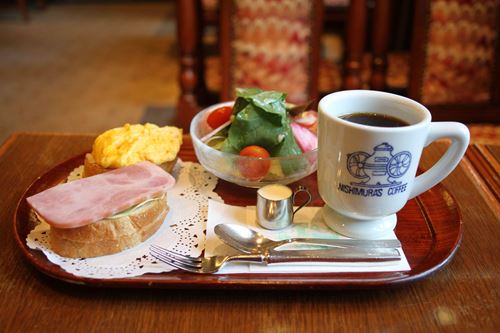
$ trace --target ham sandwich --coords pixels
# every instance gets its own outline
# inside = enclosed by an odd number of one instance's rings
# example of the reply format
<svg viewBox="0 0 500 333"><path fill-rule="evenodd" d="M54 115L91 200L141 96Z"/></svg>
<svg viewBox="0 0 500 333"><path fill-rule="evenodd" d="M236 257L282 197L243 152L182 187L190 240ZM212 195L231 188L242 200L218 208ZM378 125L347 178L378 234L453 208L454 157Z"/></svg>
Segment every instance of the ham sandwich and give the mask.
<svg viewBox="0 0 500 333"><path fill-rule="evenodd" d="M117 169L109 172L59 185L27 198L29 204L49 225L59 228L74 228L83 226L113 215L144 201L158 196L164 193L175 184L175 178L153 163L145 161L131 166Z"/></svg>
<svg viewBox="0 0 500 333"><path fill-rule="evenodd" d="M175 185L175 179L156 164L146 161L94 176L81 179L59 185L27 198L28 203L42 219L51 226L50 237L51 248L57 253L66 257L92 257L115 253L139 244L156 232L163 222L168 210L166 199L166 191Z"/></svg>

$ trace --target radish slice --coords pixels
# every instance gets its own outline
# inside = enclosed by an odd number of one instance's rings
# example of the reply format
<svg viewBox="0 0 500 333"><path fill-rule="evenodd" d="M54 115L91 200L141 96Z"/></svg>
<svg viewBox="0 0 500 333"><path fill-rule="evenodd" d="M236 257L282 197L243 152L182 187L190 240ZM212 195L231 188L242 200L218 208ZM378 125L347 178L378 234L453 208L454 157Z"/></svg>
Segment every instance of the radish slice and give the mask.
<svg viewBox="0 0 500 333"><path fill-rule="evenodd" d="M316 135L306 128L292 121L290 124L292 131L297 143L301 149L304 153L312 150L316 149L318 144L318 140Z"/></svg>
<svg viewBox="0 0 500 333"><path fill-rule="evenodd" d="M210 132L201 138L200 140L205 143L213 136L223 129L231 124L232 122L233 117L231 117L231 119L227 121L220 126Z"/></svg>
<svg viewBox="0 0 500 333"><path fill-rule="evenodd" d="M295 117L294 116L294 121L299 124L305 127L309 128L315 126L317 123L318 115L316 111L315 111L309 110L311 111L306 111L301 113Z"/></svg>

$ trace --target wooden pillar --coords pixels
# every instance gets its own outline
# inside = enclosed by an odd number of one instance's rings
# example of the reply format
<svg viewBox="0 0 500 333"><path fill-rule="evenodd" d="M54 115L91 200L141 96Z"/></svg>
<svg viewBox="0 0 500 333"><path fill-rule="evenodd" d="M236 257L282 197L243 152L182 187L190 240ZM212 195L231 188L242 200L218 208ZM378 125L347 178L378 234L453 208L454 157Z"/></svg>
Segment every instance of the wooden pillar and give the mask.
<svg viewBox="0 0 500 333"><path fill-rule="evenodd" d="M385 90L386 86L387 63L387 55L389 43L389 36L391 16L391 0L376 0L374 9L372 35L373 46L372 61L372 71L370 83L371 89L378 90Z"/></svg>
<svg viewBox="0 0 500 333"><path fill-rule="evenodd" d="M234 31L232 22L232 18L234 15L234 5L233 0L224 0L219 2L220 6L219 36L221 65L220 67L221 83L220 95L219 97L220 101L228 101L234 98L233 74L232 62L233 54L233 50L231 42L233 38L232 35Z"/></svg>
<svg viewBox="0 0 500 333"><path fill-rule="evenodd" d="M422 89L424 78L426 61L425 61L427 49L431 9L431 0L415 1L414 8L413 27L411 44L409 76L408 97L421 102L422 100Z"/></svg>
<svg viewBox="0 0 500 333"><path fill-rule="evenodd" d="M29 20L29 16L27 2L26 0L17 0L17 4L21 14L24 21L28 21Z"/></svg>
<svg viewBox="0 0 500 333"><path fill-rule="evenodd" d="M500 37L497 32L500 31L500 22L497 21L497 30L495 55L494 59L495 63L493 67L495 70L492 76L492 85L491 83L492 91L492 104L499 106L500 104Z"/></svg>
<svg viewBox="0 0 500 333"><path fill-rule="evenodd" d="M367 12L368 10L366 0L351 0L349 5L346 36L347 36L345 65L344 72L343 89L358 89L362 87L362 80L361 73L362 59L365 48Z"/></svg>
<svg viewBox="0 0 500 333"><path fill-rule="evenodd" d="M202 26L201 3L199 0L178 0L176 4L177 16L177 30L179 57L180 65L178 78L180 89L180 94L177 105L176 120L176 125L183 128L186 133L188 131L191 120L200 109L199 100L199 96L203 93L205 86L202 59Z"/></svg>
<svg viewBox="0 0 500 333"><path fill-rule="evenodd" d="M314 107L317 107L317 102L319 102L318 95L319 97L319 76L321 57L321 36L323 35L324 15L325 6L323 0L314 0L313 3L312 13L313 17L313 25L311 29L311 60L310 67L311 65L309 84L309 92L308 100L315 100Z"/></svg>

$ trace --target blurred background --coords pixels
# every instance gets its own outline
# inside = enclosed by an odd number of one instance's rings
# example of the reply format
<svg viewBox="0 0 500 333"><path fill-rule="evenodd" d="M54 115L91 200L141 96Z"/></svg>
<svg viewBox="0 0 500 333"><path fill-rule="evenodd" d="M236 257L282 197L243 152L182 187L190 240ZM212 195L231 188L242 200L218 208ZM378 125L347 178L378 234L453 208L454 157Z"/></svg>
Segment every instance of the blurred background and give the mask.
<svg viewBox="0 0 500 333"><path fill-rule="evenodd" d="M14 131L53 131L97 133L128 122L133 123L140 122L144 114L150 109L164 111L165 107L175 105L179 91L177 83L177 67L174 2L165 1L62 1L45 1L45 6L40 8L39 3L28 1L28 19L24 18L15 1L3 3L0 19L0 142Z"/></svg>
<svg viewBox="0 0 500 333"><path fill-rule="evenodd" d="M286 91L292 102L305 103L337 90L358 88L383 90L411 97L429 106L435 120L456 120L468 123L476 140L497 140L499 135L500 107L499 37L500 1L436 0L350 0L225 0L145 1L93 0L0 0L0 143L15 131L36 131L96 133L127 123L149 122L178 125L187 129L191 117L204 106L234 97L234 87L251 86Z"/></svg>

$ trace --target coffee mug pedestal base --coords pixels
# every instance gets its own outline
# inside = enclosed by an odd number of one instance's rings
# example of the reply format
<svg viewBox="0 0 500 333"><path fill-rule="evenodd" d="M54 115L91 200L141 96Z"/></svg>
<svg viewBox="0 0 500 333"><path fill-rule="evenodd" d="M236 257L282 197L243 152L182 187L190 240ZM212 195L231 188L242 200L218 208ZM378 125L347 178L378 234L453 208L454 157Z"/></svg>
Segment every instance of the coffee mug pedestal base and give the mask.
<svg viewBox="0 0 500 333"><path fill-rule="evenodd" d="M383 239L390 237L396 225L397 221L396 213L380 219L370 220L358 220L342 215L326 205L322 209L322 213L325 223L336 232L342 235L353 238L362 239Z"/></svg>

